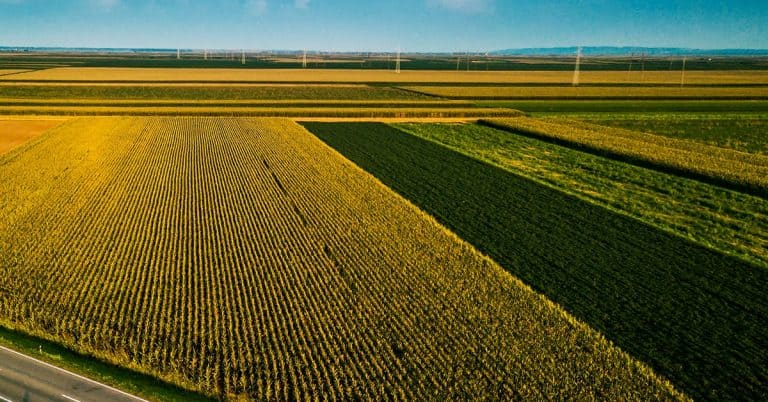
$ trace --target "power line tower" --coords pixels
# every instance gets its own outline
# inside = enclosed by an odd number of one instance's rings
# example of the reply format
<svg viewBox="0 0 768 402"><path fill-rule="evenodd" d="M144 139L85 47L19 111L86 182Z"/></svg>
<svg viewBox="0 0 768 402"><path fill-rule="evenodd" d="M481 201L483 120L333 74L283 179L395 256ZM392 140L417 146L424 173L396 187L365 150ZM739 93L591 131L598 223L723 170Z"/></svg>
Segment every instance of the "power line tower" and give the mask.
<svg viewBox="0 0 768 402"><path fill-rule="evenodd" d="M681 82L680 86L683 87L685 83L685 74L686 60L687 62L686 57L683 57L681 75Z"/></svg>
<svg viewBox="0 0 768 402"><path fill-rule="evenodd" d="M580 83L580 66L582 54L582 49L580 46L577 48L577 52L574 73L572 83L574 87L578 86Z"/></svg>

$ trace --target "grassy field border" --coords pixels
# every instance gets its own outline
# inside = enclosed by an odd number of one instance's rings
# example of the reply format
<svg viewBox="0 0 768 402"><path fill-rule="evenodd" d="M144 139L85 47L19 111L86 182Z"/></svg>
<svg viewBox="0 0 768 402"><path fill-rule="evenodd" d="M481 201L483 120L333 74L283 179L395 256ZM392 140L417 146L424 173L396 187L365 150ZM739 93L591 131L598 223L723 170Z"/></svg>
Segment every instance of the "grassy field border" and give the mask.
<svg viewBox="0 0 768 402"><path fill-rule="evenodd" d="M94 357L79 353L58 343L24 332L4 323L0 322L0 345L4 346L29 356L113 387L152 401L212 401L213 399L201 394L189 391L146 374L140 373L108 363Z"/></svg>

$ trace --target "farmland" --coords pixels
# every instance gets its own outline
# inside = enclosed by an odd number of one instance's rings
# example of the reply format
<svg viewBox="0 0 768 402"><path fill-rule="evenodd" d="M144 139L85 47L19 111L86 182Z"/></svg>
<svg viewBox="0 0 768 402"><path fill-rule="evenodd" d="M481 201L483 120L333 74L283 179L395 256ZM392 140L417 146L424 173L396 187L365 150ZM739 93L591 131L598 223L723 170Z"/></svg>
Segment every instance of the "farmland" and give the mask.
<svg viewBox="0 0 768 402"><path fill-rule="evenodd" d="M645 361L694 398L712 399L735 398L753 399L764 393L768 373L762 363L761 341L768 335L764 319L767 309L763 284L768 277L766 270L712 251L688 241L538 183L382 124L328 124L314 123L305 125L324 141L418 206L519 278L601 332L623 349Z"/></svg>
<svg viewBox="0 0 768 402"><path fill-rule="evenodd" d="M261 68L239 67L229 60L180 60L186 68L172 68L172 58L137 61L139 56L0 57L0 66L35 69L0 76L0 141L8 144L0 160L0 332L32 337L26 343L46 342L107 366L216 399L593 400L759 399L768 392L766 367L768 255L766 129L768 74L756 61L740 70L719 71L716 63L686 72L686 86L680 87L680 72L660 68L627 72L618 59L585 66L579 87L572 87L566 60L508 59L481 72L479 62L469 71L455 71L455 59L404 59L421 67L401 71L348 67L362 59L353 55L323 59L329 69L298 69L290 57L259 59Z"/></svg>
<svg viewBox="0 0 768 402"><path fill-rule="evenodd" d="M730 86L725 87L703 86L693 87L657 86L537 86L530 87L521 86L405 86L404 89L417 93L455 99L652 99L691 99L695 100L720 99L732 99L736 100L751 99L768 99L768 88L761 86L734 87Z"/></svg>
<svg viewBox="0 0 768 402"><path fill-rule="evenodd" d="M43 119L21 120L15 119L13 120L0 120L0 155L1 155L21 145L29 140L62 123L61 119Z"/></svg>
<svg viewBox="0 0 768 402"><path fill-rule="evenodd" d="M425 96L386 87L374 87L359 85L205 85L171 85L167 84L157 85L41 85L0 85L0 99L77 100L181 100L209 101L218 100L353 100L367 101L398 100L431 100Z"/></svg>
<svg viewBox="0 0 768 402"><path fill-rule="evenodd" d="M663 113L652 115L645 115L640 118L635 114L597 114L578 116L579 120L607 126L615 127L701 142L710 145L746 152L767 155L768 151L768 114L762 115L737 114L733 115L712 113L703 116Z"/></svg>
<svg viewBox="0 0 768 402"><path fill-rule="evenodd" d="M677 177L520 135L511 135L507 132L475 124L398 124L399 129L446 146L456 151L487 162L612 210L644 221L680 236L768 268L768 201L693 180Z"/></svg>
<svg viewBox="0 0 768 402"><path fill-rule="evenodd" d="M532 136L614 157L663 171L668 171L764 196L768 196L768 158L760 155L749 154L678 139L614 128L610 129L603 126L569 120L548 120L524 118L503 120L484 120L483 124Z"/></svg>
<svg viewBox="0 0 768 402"><path fill-rule="evenodd" d="M563 398L664 399L681 397L670 385L506 272L290 121L207 118L83 118L68 122L0 160L1 197L4 217L0 238L0 313L4 324L38 334L102 358L211 395L260 399L322 396L333 398L370 398L395 397L414 399L516 396L523 398Z"/></svg>
<svg viewBox="0 0 768 402"><path fill-rule="evenodd" d="M337 69L223 69L163 68L109 68L59 67L0 77L0 81L49 83L64 82L105 82L128 83L161 82L183 83L189 82L252 83L406 83L452 84L461 83L474 85L491 84L552 84L571 85L573 71L441 71L405 70L398 74L391 70ZM581 77L581 84L609 84L680 85L680 71L648 71L642 79L640 75L629 75L624 71L584 71ZM768 85L768 70L706 71L687 71L685 82L690 85Z"/></svg>

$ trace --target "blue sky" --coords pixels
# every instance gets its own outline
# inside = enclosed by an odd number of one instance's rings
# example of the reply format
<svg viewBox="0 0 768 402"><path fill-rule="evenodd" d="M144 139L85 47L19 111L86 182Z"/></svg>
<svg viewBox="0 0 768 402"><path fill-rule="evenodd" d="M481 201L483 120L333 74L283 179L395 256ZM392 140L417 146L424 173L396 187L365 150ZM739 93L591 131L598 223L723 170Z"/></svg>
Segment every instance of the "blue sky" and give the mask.
<svg viewBox="0 0 768 402"><path fill-rule="evenodd" d="M13 46L119 47L297 49L360 51L393 50L401 48L405 51L484 51L508 48L584 45L692 47L699 48L768 48L768 0L524 0L359 0L225 0L213 1L191 0L0 0L0 45Z"/></svg>

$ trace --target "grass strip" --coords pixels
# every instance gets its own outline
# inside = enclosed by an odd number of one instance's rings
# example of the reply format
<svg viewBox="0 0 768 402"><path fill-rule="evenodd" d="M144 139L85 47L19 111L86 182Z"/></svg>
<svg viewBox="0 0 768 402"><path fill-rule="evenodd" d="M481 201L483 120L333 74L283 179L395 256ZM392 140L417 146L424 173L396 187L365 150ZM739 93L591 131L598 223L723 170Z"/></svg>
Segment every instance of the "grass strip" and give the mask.
<svg viewBox="0 0 768 402"><path fill-rule="evenodd" d="M208 401L212 400L206 396L183 389L175 385L164 382L154 377L101 361L93 357L77 353L59 344L37 336L31 335L15 330L8 326L0 324L0 344L14 350L64 369L152 401Z"/></svg>
<svg viewBox="0 0 768 402"><path fill-rule="evenodd" d="M482 120L481 124L545 140L629 162L664 172L676 174L763 197L768 197L768 158L762 156L709 146L694 142L563 119L554 119L548 120L525 118L510 118L512 119Z"/></svg>
<svg viewBox="0 0 768 402"><path fill-rule="evenodd" d="M648 363L695 399L759 399L768 392L768 367L764 364L768 335L768 306L764 284L768 281L768 270L720 254L636 220L619 214L383 124L367 123L348 124L304 123L319 138L421 208L528 284L601 332L630 354Z"/></svg>

